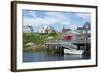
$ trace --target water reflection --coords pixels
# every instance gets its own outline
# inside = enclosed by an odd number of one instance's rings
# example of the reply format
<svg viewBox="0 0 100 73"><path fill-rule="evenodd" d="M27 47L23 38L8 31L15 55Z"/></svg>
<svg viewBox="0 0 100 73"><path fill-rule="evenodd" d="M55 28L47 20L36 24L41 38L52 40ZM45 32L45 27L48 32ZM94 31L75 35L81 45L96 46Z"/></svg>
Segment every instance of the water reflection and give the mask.
<svg viewBox="0 0 100 73"><path fill-rule="evenodd" d="M23 52L23 62L37 62L50 61L57 61L70 60L79 60L86 59L90 59L90 56L88 55L73 55L65 54L60 52L60 53L56 51L52 50L54 51L50 50L52 51L48 50L50 51L41 51L27 52Z"/></svg>

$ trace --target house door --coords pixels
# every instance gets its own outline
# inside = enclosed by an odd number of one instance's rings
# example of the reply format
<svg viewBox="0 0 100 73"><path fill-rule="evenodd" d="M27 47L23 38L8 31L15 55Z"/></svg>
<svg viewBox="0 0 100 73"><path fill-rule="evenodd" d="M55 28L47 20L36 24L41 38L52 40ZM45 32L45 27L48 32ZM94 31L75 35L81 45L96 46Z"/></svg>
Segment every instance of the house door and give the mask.
<svg viewBox="0 0 100 73"><path fill-rule="evenodd" d="M65 36L65 40L68 41L72 41L72 36Z"/></svg>

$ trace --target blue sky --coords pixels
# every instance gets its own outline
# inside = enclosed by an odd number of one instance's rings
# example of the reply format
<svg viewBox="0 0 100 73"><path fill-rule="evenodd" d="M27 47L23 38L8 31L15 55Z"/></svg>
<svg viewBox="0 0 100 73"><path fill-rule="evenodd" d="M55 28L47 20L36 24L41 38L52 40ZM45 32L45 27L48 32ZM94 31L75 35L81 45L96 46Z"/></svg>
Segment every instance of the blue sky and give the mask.
<svg viewBox="0 0 100 73"><path fill-rule="evenodd" d="M46 25L50 25L50 26L54 27L54 29L58 31L62 31L63 25L66 29L67 28L74 30L78 27L79 27L83 26L86 21L91 22L91 14L89 13L84 13L80 12L82 13L78 12L63 12L57 11L59 12L51 11L43 11L29 10L23 10L22 12L23 22L23 26L29 25L33 26L34 32L38 32L42 27L42 26Z"/></svg>

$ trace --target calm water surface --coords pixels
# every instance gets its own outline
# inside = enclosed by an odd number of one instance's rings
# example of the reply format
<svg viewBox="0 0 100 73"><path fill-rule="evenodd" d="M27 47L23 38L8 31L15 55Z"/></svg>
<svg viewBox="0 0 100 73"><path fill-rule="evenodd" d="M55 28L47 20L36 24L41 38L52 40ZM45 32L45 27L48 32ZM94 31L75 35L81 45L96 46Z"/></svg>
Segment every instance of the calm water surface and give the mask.
<svg viewBox="0 0 100 73"><path fill-rule="evenodd" d="M75 55L61 54L57 54L45 52L41 51L42 52L24 52L23 55L23 62L36 62L49 61L57 61L70 60L77 60L90 59L90 56L86 55L86 56L79 55Z"/></svg>

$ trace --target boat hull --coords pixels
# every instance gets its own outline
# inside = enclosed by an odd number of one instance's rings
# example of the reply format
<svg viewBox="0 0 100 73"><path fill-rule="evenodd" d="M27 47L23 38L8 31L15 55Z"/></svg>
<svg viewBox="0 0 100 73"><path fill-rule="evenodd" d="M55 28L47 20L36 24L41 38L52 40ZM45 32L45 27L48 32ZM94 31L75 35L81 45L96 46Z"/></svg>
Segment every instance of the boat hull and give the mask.
<svg viewBox="0 0 100 73"><path fill-rule="evenodd" d="M67 54L72 54L75 55L73 54L78 55L82 55L84 51L85 50L76 50L64 49L64 53Z"/></svg>

